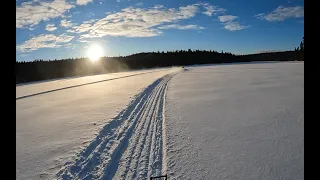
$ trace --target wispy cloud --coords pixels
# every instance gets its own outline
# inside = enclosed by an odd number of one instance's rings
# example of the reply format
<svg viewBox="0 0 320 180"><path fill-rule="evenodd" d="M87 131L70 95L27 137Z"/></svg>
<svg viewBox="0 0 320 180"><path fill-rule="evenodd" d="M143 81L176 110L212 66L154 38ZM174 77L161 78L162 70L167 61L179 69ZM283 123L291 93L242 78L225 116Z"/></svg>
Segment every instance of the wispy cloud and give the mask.
<svg viewBox="0 0 320 180"><path fill-rule="evenodd" d="M160 29L173 29L186 30L190 29L195 30L199 30L204 29L206 28L196 25L185 25L173 24L169 24L171 25L166 25L158 27Z"/></svg>
<svg viewBox="0 0 320 180"><path fill-rule="evenodd" d="M246 26L242 25L237 22L230 21L224 24L224 28L230 31L236 31L248 28L249 27L251 26Z"/></svg>
<svg viewBox="0 0 320 180"><path fill-rule="evenodd" d="M56 28L54 24L47 24L45 28L47 31L53 31L57 29L57 26Z"/></svg>
<svg viewBox="0 0 320 180"><path fill-rule="evenodd" d="M75 2L79 5L87 5L88 3L94 1L92 0L78 0Z"/></svg>
<svg viewBox="0 0 320 180"><path fill-rule="evenodd" d="M210 16L225 12L227 10L205 3L194 4L175 8L167 8L162 5L156 5L150 8L134 7L130 7L123 9L120 11L106 14L104 18L85 21L78 25L76 25L66 19L62 19L60 22L60 27L68 28L67 32L79 34L77 40L83 42L88 42L89 38L98 38L108 36L141 37L148 37L157 36L163 33L163 31L167 29L190 30L201 30L206 28L195 24L181 25L181 21L194 17L197 13L202 13ZM40 22L49 20L49 19L57 17L63 17L63 13L74 7L73 5L68 3L64 0L56 0L51 3L47 2L34 1L26 3L22 3L19 11L20 13L19 18L17 15L17 27L23 27L32 28ZM73 47L70 41L76 37L64 34L60 35L48 34L42 34L32 38L17 46L17 51L22 52L30 52L42 48ZM217 18L223 23L225 29L232 31L240 30L248 27L233 21L239 17L231 15L221 15ZM47 24L46 29L48 31L53 31L57 29L54 24ZM201 12L200 9L202 7L207 11ZM76 1L78 5L85 2ZM86 4L91 2L93 1L86 1ZM53 11L52 7L56 8ZM26 17L22 15L27 15Z"/></svg>
<svg viewBox="0 0 320 180"><path fill-rule="evenodd" d="M225 29L231 31L236 31L244 29L249 27L251 26L246 26L242 25L238 22L233 21L236 19L238 19L238 16L228 15L218 16L220 22L222 22L222 25L223 23Z"/></svg>
<svg viewBox="0 0 320 180"><path fill-rule="evenodd" d="M21 3L21 5L16 7L16 28L29 28L33 27L37 25L42 21L47 21L50 19L63 16L64 13L68 10L74 7L75 6L69 3L64 0L55 0L51 2L45 2L35 1L25 2Z"/></svg>
<svg viewBox="0 0 320 180"><path fill-rule="evenodd" d="M147 9L130 7L124 9L117 13L109 14L105 17L93 23L91 22L85 22L78 26L74 26L71 31L78 33L82 33L86 32L86 34L82 34L81 38L101 37L108 36L114 36L137 37L148 37L160 35L163 32L156 28L156 26L161 25L165 23L177 22L184 19L188 19L195 16L198 11L198 5L187 5L189 6L184 6L177 9L172 8L168 9L162 6L155 6L151 8L145 8Z"/></svg>
<svg viewBox="0 0 320 180"><path fill-rule="evenodd" d="M232 21L238 18L237 16L229 15L223 15L225 16L220 16L218 17L221 22L225 22Z"/></svg>
<svg viewBox="0 0 320 180"><path fill-rule="evenodd" d="M87 32L91 30L92 30L92 22L85 21L85 23L84 21L81 25L77 26L73 26L72 29L68 30L67 31L67 32L76 33L82 33Z"/></svg>
<svg viewBox="0 0 320 180"><path fill-rule="evenodd" d="M258 18L258 19L270 21L283 21L290 18L299 18L304 17L304 8L303 6L287 7L280 6L271 12L266 14L265 13L261 13L254 16Z"/></svg>
<svg viewBox="0 0 320 180"><path fill-rule="evenodd" d="M65 19L61 20L60 25L62 27L63 27L67 28L72 26L74 25L70 22L72 21L66 21L68 20Z"/></svg>
<svg viewBox="0 0 320 180"><path fill-rule="evenodd" d="M74 37L75 36L71 36L64 34L57 36L53 34L42 34L38 36L36 36L28 40L21 44L16 47L17 51L22 52L29 52L34 51L38 49L45 48L55 48L60 47L66 45L66 43L70 42Z"/></svg>
<svg viewBox="0 0 320 180"><path fill-rule="evenodd" d="M209 16L213 16L211 15L221 13L226 11L226 10L217 6L214 6L208 3L199 3L199 5L202 5L204 9L205 9L207 10L201 13L205 14Z"/></svg>

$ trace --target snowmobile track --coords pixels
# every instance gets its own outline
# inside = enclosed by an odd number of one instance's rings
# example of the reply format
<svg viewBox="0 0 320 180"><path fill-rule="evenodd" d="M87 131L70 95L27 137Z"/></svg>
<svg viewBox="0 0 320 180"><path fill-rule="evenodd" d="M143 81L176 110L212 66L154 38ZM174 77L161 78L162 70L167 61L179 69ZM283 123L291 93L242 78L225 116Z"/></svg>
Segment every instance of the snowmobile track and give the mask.
<svg viewBox="0 0 320 180"><path fill-rule="evenodd" d="M132 100L126 109L122 110L116 117L103 127L95 139L91 141L89 145L73 157L70 161L66 162L61 170L57 174L57 179L144 179L148 179L152 176L159 176L166 173L166 160L164 120L164 114L165 96L168 82L174 74L168 74L157 80L147 87Z"/></svg>

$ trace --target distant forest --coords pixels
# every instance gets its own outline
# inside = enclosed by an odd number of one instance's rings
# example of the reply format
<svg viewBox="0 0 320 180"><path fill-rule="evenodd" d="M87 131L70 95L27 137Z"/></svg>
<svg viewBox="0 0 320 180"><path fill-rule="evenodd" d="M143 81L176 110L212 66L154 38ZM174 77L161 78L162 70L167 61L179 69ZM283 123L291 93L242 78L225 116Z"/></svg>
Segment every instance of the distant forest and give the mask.
<svg viewBox="0 0 320 180"><path fill-rule="evenodd" d="M42 60L37 60L29 62L16 62L16 84L42 80L68 77L75 76L94 75L98 74L119 72L129 70L163 67L192 65L195 64L213 64L224 63L241 62L264 61L292 61L296 60L300 61L304 61L304 37L299 46L294 51L274 52L263 53L243 55L237 55L227 52L219 52L212 50L182 50L176 51L139 53L127 56L113 57L103 57L97 62L93 63L86 58L67 59L46 61Z"/></svg>

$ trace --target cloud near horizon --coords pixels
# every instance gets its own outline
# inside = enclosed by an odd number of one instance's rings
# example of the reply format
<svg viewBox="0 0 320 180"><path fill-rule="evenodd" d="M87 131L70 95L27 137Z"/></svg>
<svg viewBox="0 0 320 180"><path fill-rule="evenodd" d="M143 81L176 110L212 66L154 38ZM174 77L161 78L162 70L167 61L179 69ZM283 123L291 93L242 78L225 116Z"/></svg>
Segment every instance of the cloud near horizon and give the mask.
<svg viewBox="0 0 320 180"><path fill-rule="evenodd" d="M42 34L38 36L36 36L28 40L21 44L16 46L16 49L20 52L24 53L25 52L30 52L38 49L45 48L54 48L61 47L65 45L69 42L75 37L64 34L57 36L53 34Z"/></svg>

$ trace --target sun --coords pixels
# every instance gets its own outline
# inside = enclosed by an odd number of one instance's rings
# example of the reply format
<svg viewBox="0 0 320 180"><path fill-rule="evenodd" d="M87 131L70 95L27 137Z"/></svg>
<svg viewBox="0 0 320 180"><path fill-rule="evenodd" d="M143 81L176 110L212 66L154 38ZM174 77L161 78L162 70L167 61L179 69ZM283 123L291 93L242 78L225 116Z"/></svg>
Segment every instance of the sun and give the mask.
<svg viewBox="0 0 320 180"><path fill-rule="evenodd" d="M91 61L95 62L95 61L99 60L99 58L103 56L103 50L101 46L96 44L95 44L93 45L92 45L88 48L87 55Z"/></svg>

